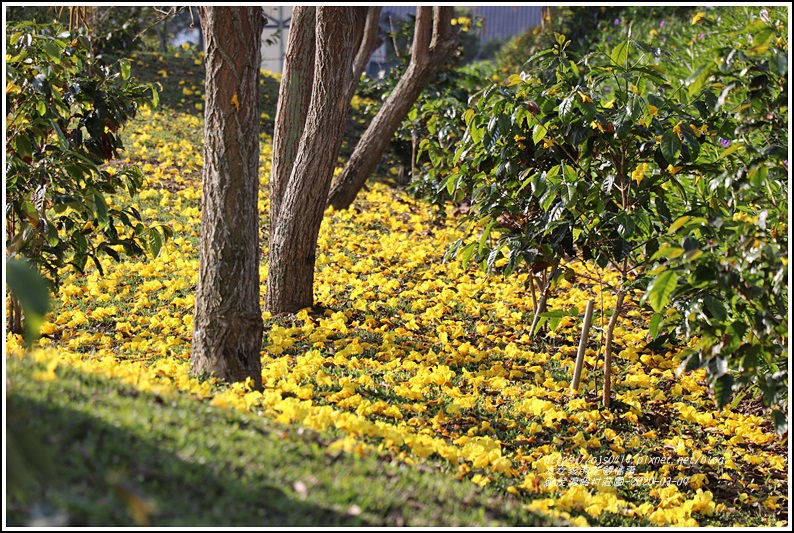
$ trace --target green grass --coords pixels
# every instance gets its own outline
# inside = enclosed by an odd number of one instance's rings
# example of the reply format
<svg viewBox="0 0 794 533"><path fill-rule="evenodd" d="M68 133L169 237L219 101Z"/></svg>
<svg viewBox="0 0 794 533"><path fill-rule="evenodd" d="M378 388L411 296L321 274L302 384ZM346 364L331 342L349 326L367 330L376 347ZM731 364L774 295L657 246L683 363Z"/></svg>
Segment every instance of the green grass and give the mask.
<svg viewBox="0 0 794 533"><path fill-rule="evenodd" d="M38 381L32 374L45 369L30 358L7 358L9 460L19 454L8 476L7 524L12 527L30 524L35 517L50 525L91 526L247 526L251 527L324 526L405 526L428 527L467 526L530 526L553 525L549 519L526 512L518 501L439 473L436 465L409 465L368 456L327 452L326 447L335 437L276 424L255 416L210 406L188 398L143 393L112 380L86 375L65 366L58 368L56 381Z"/></svg>

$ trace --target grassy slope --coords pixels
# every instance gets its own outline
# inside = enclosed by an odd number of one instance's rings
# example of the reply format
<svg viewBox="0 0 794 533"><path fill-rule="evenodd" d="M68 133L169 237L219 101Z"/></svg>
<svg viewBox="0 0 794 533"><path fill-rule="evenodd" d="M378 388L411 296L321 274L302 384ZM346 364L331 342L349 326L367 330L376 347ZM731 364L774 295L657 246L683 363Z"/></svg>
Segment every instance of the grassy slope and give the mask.
<svg viewBox="0 0 794 533"><path fill-rule="evenodd" d="M426 467L417 468L375 457L327 452L327 439L315 432L271 424L257 416L218 408L182 396L145 393L111 379L92 376L63 367L57 380L41 382L32 375L44 368L31 359L8 358L8 417L11 453L21 452L27 459L14 462L9 487L27 484L28 505L12 498L8 511L8 525L24 525L35 512L57 525L58 509L65 512L70 526L120 526L148 524L158 526L479 526L542 525L551 523L521 509L517 501L437 473Z"/></svg>

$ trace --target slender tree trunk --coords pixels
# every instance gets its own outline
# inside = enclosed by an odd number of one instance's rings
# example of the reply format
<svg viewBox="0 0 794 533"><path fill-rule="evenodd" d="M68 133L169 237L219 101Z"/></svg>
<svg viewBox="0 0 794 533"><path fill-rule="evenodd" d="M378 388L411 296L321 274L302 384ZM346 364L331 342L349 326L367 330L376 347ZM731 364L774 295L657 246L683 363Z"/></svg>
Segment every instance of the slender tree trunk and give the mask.
<svg viewBox="0 0 794 533"><path fill-rule="evenodd" d="M284 70L280 86L276 122L284 125L274 134L272 171L270 182L270 228L275 227L285 189L294 165L310 102L314 74L316 38L315 29L316 7L297 6L293 9L291 28L286 53ZM346 97L349 101L354 94L361 76L373 52L380 44L378 33L381 7L356 7L356 23L354 31L357 51L352 67L352 74L346 82Z"/></svg>
<svg viewBox="0 0 794 533"><path fill-rule="evenodd" d="M361 77L373 53L382 42L379 36L379 30L380 14L383 7L377 6L371 6L363 13L359 15L361 30L360 41L356 47L357 52L352 67L352 76L348 85L347 96L348 100L352 99Z"/></svg>
<svg viewBox="0 0 794 533"><path fill-rule="evenodd" d="M155 31L158 37L159 42L161 51L164 55L167 51L168 37L168 27L167 29L168 19L164 18L159 24L155 26Z"/></svg>
<svg viewBox="0 0 794 533"><path fill-rule="evenodd" d="M608 325L605 337L604 358L604 386L602 398L602 403L604 407L608 409L611 403L612 365L612 347L614 330L622 310L623 302L625 295L624 289L619 289L617 297L617 301L611 318Z"/></svg>
<svg viewBox="0 0 794 533"><path fill-rule="evenodd" d="M199 248L199 274L195 300L192 357L192 371L197 374L210 373L231 382L252 378L256 389L262 388L260 355L262 344L263 322L260 308L258 226L259 109L258 88L260 62L260 43L264 22L261 7L201 7L199 13L207 51L205 59L206 81L205 135L201 232Z"/></svg>
<svg viewBox="0 0 794 533"><path fill-rule="evenodd" d="M291 28L286 50L284 68L281 80L275 121L277 125L273 140L273 155L270 182L270 230L276 227L278 216L285 190L291 174L298 151L300 139L303 133L312 93L315 59L315 28L316 8L308 6L295 6L292 11Z"/></svg>
<svg viewBox="0 0 794 533"><path fill-rule="evenodd" d="M15 296L11 295L9 297L8 320L8 331L20 335L24 333L23 322L23 311L19 301Z"/></svg>
<svg viewBox="0 0 794 533"><path fill-rule="evenodd" d="M355 29L358 8L319 6L316 10L316 44L313 81L309 106L292 169L280 199L274 225L270 228L269 253L269 266L265 304L267 310L276 313L296 311L313 305L313 287L316 244L332 177L342 140L343 129L351 100L346 96L352 71L356 40ZM288 122L283 114L284 120L277 120L275 135L295 140L293 129L301 124L299 120ZM286 87L283 94L291 98L301 94L298 88ZM291 108L291 102L280 102L279 107ZM291 32L307 30L293 26ZM297 83L296 77L290 77L289 84Z"/></svg>
<svg viewBox="0 0 794 533"><path fill-rule="evenodd" d="M345 209L349 207L364 184L376 167L403 119L418 98L422 91L433 78L456 45L456 39L451 29L452 7L418 7L411 59L406 71L363 135L338 179L333 184L327 202L336 209Z"/></svg>

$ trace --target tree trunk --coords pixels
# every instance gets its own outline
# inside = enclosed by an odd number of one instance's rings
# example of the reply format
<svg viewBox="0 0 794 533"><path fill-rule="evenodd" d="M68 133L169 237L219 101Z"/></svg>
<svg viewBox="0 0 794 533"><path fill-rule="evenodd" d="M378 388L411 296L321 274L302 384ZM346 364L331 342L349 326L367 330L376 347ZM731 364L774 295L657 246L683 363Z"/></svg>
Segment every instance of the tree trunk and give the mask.
<svg viewBox="0 0 794 533"><path fill-rule="evenodd" d="M612 347L614 330L622 310L623 302L625 296L625 292L622 288L618 290L617 301L611 318L608 325L605 337L604 356L604 386L602 398L602 403L605 408L609 409L611 404L612 364Z"/></svg>
<svg viewBox="0 0 794 533"><path fill-rule="evenodd" d="M352 99L361 77L373 53L382 42L379 36L379 29L380 15L382 8L373 6L366 9L365 15L361 12L360 17L361 32L360 39L357 31L357 40L360 40L356 47L357 52L352 67L352 76L348 85L347 96L348 100Z"/></svg>
<svg viewBox="0 0 794 533"><path fill-rule="evenodd" d="M270 228L275 227L285 188L293 168L311 97L314 72L314 59L316 43L314 22L316 14L315 7L296 6L292 13L291 31L289 36L276 115L276 123L283 122L283 127L276 132L273 143L273 159L270 183ZM346 85L346 97L349 101L355 92L362 74L373 52L380 44L378 33L381 7L357 8L356 13L355 38L357 43L355 47L357 51L352 67L352 74L348 79Z"/></svg>
<svg viewBox="0 0 794 533"><path fill-rule="evenodd" d="M18 299L13 295L9 295L8 322L8 332L22 335L24 333L23 322L23 312L22 307Z"/></svg>
<svg viewBox="0 0 794 533"><path fill-rule="evenodd" d="M411 59L406 71L363 135L338 179L333 184L327 202L336 209L345 209L349 207L369 176L374 171L393 136L405 116L418 98L422 91L433 78L456 45L456 39L451 29L452 7L418 7Z"/></svg>
<svg viewBox="0 0 794 533"><path fill-rule="evenodd" d="M306 119L303 124L298 120L287 121L285 114L277 118L274 135L295 143L294 127L303 129L292 168L278 203L275 224L270 227L269 253L269 266L265 304L267 310L275 313L294 312L313 304L313 286L316 244L334 169L342 141L343 129L350 102L347 93L352 70L356 32L350 30L356 26L357 8L318 6L316 10L316 46L311 96ZM284 87L282 92L289 100L301 94L300 88ZM292 109L293 103L280 101L279 108ZM305 32L309 29L292 25L291 32ZM292 85L298 82L298 76L290 76L286 82ZM305 42L305 37L297 36L296 41ZM285 69L289 70L292 66L285 63Z"/></svg>
<svg viewBox="0 0 794 533"><path fill-rule="evenodd" d="M275 121L276 125L273 140L273 155L270 182L270 230L275 229L282 200L298 151L300 139L303 132L312 92L315 59L315 28L316 8L308 6L295 6L292 11L291 26L286 50L284 68L281 80Z"/></svg>
<svg viewBox="0 0 794 533"><path fill-rule="evenodd" d="M199 274L195 300L192 357L192 373L212 374L231 383L251 377L256 390L262 388L260 355L262 344L263 322L260 308L258 226L259 107L258 90L260 59L260 42L264 24L261 7L201 7L200 11L201 25L206 46L206 101L201 233L199 248Z"/></svg>

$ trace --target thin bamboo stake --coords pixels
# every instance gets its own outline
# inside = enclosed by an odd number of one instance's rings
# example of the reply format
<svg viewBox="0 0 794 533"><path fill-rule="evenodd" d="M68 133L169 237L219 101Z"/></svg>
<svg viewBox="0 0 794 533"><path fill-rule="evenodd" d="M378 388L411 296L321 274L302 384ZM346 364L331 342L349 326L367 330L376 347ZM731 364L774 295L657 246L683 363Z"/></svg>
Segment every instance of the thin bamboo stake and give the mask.
<svg viewBox="0 0 794 533"><path fill-rule="evenodd" d="M570 392L573 394L577 393L580 385L582 368L583 368L584 356L586 350L588 334L591 324L594 305L594 301L591 299L587 303L579 346L577 356L573 378L571 383Z"/></svg>
<svg viewBox="0 0 794 533"><path fill-rule="evenodd" d="M609 323L605 338L604 378L604 386L602 402L605 408L609 408L611 401L611 374L612 352L612 344L613 332L622 309L625 293L622 289L618 291L617 300L614 311Z"/></svg>

